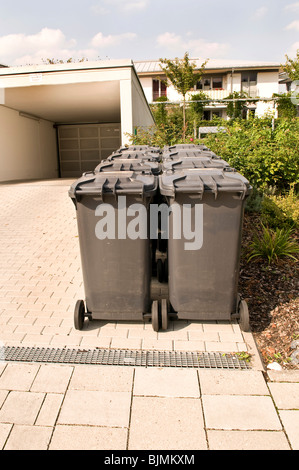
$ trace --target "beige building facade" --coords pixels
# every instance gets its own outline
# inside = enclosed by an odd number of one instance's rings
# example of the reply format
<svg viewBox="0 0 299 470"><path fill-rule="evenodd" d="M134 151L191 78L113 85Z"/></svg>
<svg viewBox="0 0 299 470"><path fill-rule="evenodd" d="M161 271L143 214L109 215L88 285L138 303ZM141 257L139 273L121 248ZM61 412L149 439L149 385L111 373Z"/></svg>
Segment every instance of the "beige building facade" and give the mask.
<svg viewBox="0 0 299 470"><path fill-rule="evenodd" d="M274 63L235 61L230 61L211 59L207 63L203 77L188 94L187 99L191 97L192 95L202 91L206 94L207 98L213 100L213 102L205 106L204 119L209 120L215 116L227 119L227 115L226 111L227 105L221 101L234 92L246 92L249 97L260 99L254 103L250 107L258 117L263 116L266 112L275 113L274 103L271 99L274 93L279 93L279 78L280 64ZM166 78L161 69L159 61L137 61L135 66L145 93L147 99L149 103L154 103L157 98L161 96L166 96L170 102L180 102L182 98L172 85L165 87L163 82ZM204 60L194 59L190 59L200 68Z"/></svg>

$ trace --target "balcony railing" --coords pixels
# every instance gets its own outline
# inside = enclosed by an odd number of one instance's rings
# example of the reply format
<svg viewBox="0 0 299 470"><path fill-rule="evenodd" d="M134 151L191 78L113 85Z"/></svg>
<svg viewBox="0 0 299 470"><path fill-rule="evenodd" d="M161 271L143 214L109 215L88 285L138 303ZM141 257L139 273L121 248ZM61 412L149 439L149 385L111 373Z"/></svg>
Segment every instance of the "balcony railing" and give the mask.
<svg viewBox="0 0 299 470"><path fill-rule="evenodd" d="M229 95L229 93L227 90L221 89L213 89L211 90L204 90L204 92L208 98L215 100L219 99L223 99ZM191 96L198 93L199 92L191 92L190 95Z"/></svg>
<svg viewBox="0 0 299 470"><path fill-rule="evenodd" d="M213 89L209 90L204 90L204 92L208 99L215 100L221 100L226 98L231 94L231 90L221 89ZM251 98L254 98L258 96L258 91L257 87L250 87L250 90L246 92L250 95L247 97ZM199 92L190 92L190 97Z"/></svg>

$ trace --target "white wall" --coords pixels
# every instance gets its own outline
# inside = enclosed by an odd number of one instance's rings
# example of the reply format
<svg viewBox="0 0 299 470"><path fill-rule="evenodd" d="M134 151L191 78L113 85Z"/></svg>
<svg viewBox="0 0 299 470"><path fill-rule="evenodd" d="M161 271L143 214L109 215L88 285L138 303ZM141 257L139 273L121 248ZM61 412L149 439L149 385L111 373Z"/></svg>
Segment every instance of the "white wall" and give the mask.
<svg viewBox="0 0 299 470"><path fill-rule="evenodd" d="M151 77L140 77L140 81L144 91L148 103L151 103L153 99L153 83L152 85L153 78Z"/></svg>
<svg viewBox="0 0 299 470"><path fill-rule="evenodd" d="M43 120L38 121L20 116L19 112L0 105L0 141L1 145L0 160L0 181L27 179L52 178L58 177L58 165L56 139L56 132L51 122Z"/></svg>
<svg viewBox="0 0 299 470"><path fill-rule="evenodd" d="M279 91L279 85L278 78L279 80L278 72L259 72L257 75L257 83L258 93L261 98L271 98L273 94L274 93L278 93Z"/></svg>
<svg viewBox="0 0 299 470"><path fill-rule="evenodd" d="M131 144L129 134L133 134L136 127L149 127L155 124L154 120L149 108L146 103L144 95L138 79L132 70L132 75L130 80L120 80L121 121L122 145Z"/></svg>
<svg viewBox="0 0 299 470"><path fill-rule="evenodd" d="M145 101L143 92L141 87L140 87L138 78L132 72L132 106L133 124L133 128L140 126L145 127L151 126L155 124L152 114L148 106L145 106L144 100Z"/></svg>

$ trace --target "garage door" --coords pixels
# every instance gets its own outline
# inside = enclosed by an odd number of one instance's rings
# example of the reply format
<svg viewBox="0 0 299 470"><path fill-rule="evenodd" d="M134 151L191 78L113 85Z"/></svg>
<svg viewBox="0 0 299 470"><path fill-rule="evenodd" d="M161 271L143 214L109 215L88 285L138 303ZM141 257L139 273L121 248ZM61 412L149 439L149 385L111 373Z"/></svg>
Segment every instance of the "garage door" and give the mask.
<svg viewBox="0 0 299 470"><path fill-rule="evenodd" d="M81 176L83 172L92 171L100 161L106 158L121 145L120 124L97 124L93 125L64 125L58 127L58 131L59 153L61 177L77 177Z"/></svg>

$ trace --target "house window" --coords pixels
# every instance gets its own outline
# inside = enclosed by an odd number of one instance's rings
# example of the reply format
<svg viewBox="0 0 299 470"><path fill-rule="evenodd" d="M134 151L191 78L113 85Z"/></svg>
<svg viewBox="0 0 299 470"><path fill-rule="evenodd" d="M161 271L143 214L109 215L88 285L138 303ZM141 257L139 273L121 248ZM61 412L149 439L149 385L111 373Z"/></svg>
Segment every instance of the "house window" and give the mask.
<svg viewBox="0 0 299 470"><path fill-rule="evenodd" d="M222 118L222 110L204 110L203 116L203 120L207 120L208 121L213 119L213 117Z"/></svg>
<svg viewBox="0 0 299 470"><path fill-rule="evenodd" d="M257 72L243 72L241 76L241 79L242 91L246 93L250 96L253 97L257 96Z"/></svg>
<svg viewBox="0 0 299 470"><path fill-rule="evenodd" d="M196 83L196 90L203 90L222 89L223 87L223 81L222 77L206 77Z"/></svg>
<svg viewBox="0 0 299 470"><path fill-rule="evenodd" d="M211 80L210 78L206 78L204 79L203 80L203 90L210 90L211 88Z"/></svg>
<svg viewBox="0 0 299 470"><path fill-rule="evenodd" d="M212 88L215 89L222 89L222 78L220 77L214 77L212 80Z"/></svg>
<svg viewBox="0 0 299 470"><path fill-rule="evenodd" d="M159 80L155 79L153 79L153 101L154 101L158 98L162 97L163 96L167 97L167 87L165 83Z"/></svg>

